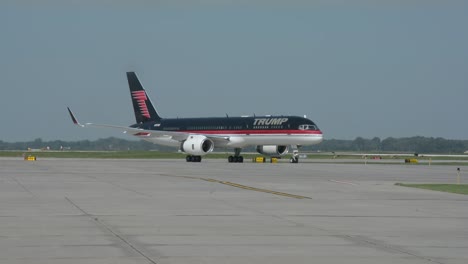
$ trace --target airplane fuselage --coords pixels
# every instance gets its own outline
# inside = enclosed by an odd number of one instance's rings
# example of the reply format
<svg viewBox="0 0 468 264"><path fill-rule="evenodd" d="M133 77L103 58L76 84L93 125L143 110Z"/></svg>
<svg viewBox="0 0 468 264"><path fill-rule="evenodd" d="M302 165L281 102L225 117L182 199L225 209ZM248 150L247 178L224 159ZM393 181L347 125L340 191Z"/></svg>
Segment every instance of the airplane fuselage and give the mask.
<svg viewBox="0 0 468 264"><path fill-rule="evenodd" d="M218 137L229 137L229 141L221 142L217 146L241 148L251 145L311 145L320 143L323 138L322 133L318 128L314 122L307 118L295 116L255 116L253 117L224 117L202 118L180 118L162 119L157 122L147 122L133 125L130 127L148 130L178 132L207 135ZM148 137L149 133L135 133L134 135L142 139L155 143L170 146L179 146L180 142L169 137Z"/></svg>

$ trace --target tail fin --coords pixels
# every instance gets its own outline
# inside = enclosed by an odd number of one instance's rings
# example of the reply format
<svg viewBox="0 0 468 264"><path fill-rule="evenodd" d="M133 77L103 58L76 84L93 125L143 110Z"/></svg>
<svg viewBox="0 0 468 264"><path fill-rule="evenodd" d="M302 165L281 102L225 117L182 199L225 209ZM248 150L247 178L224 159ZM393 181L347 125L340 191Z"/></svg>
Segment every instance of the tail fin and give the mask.
<svg viewBox="0 0 468 264"><path fill-rule="evenodd" d="M158 114L146 92L142 86L135 73L136 72L128 72L126 73L133 105L136 121L138 123L146 122L151 121L160 121L161 117Z"/></svg>

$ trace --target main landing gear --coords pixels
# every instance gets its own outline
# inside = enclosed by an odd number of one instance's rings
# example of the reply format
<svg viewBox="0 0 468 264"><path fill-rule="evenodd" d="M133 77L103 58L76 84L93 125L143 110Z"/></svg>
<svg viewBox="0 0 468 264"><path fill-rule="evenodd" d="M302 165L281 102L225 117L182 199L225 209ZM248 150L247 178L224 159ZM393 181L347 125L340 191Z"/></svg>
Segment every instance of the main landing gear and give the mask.
<svg viewBox="0 0 468 264"><path fill-rule="evenodd" d="M240 156L241 148L235 148L235 152L234 156L229 156L228 158L228 162L231 163L243 163L243 156Z"/></svg>
<svg viewBox="0 0 468 264"><path fill-rule="evenodd" d="M197 156L187 155L186 157L186 161L189 162L201 162L202 158L201 156Z"/></svg>
<svg viewBox="0 0 468 264"><path fill-rule="evenodd" d="M228 162L231 163L243 163L243 156L229 156L228 158Z"/></svg>

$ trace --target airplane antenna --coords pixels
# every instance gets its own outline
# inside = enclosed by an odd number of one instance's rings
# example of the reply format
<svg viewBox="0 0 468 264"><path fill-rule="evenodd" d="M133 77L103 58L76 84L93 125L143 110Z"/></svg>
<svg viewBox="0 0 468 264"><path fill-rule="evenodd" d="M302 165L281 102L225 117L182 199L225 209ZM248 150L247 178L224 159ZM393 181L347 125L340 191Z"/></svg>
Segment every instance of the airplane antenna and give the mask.
<svg viewBox="0 0 468 264"><path fill-rule="evenodd" d="M304 118L308 118L307 117L304 113Z"/></svg>
<svg viewBox="0 0 468 264"><path fill-rule="evenodd" d="M226 117L229 118L228 114L226 112Z"/></svg>

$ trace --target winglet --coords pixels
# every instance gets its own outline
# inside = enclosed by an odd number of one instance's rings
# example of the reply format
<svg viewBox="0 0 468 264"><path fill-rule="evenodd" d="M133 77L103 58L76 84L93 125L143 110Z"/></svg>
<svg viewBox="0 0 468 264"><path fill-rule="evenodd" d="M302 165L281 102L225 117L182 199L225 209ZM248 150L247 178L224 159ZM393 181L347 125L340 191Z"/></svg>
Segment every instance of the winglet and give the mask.
<svg viewBox="0 0 468 264"><path fill-rule="evenodd" d="M84 127L84 125L80 124L72 112L68 106L67 108L69 113L72 120L74 124L79 126Z"/></svg>

